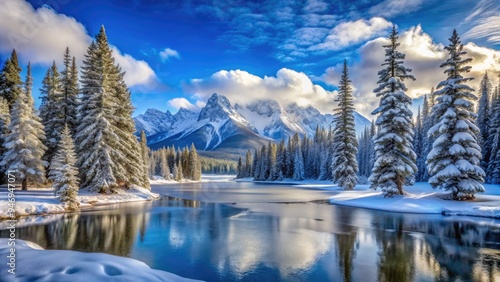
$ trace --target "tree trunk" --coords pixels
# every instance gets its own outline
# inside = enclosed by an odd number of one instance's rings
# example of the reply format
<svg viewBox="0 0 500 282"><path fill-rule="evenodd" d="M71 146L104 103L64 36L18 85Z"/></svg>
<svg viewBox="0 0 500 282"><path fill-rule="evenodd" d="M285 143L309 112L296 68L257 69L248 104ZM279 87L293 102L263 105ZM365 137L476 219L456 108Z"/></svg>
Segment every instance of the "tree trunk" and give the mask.
<svg viewBox="0 0 500 282"><path fill-rule="evenodd" d="M27 186L28 182L26 177L25 177L22 182L22 190L27 190Z"/></svg>
<svg viewBox="0 0 500 282"><path fill-rule="evenodd" d="M400 195L404 195L403 190L403 186L402 188L403 184L402 178L401 176L397 176L397 184L396 182L398 190L398 191Z"/></svg>

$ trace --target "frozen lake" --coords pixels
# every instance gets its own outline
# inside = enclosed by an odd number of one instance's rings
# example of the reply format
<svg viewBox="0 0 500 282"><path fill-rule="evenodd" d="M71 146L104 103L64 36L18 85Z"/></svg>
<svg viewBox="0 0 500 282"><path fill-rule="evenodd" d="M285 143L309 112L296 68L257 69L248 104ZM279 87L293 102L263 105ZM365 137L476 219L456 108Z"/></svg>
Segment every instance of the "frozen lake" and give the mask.
<svg viewBox="0 0 500 282"><path fill-rule="evenodd" d="M98 211L61 215L59 220L17 229L18 238L32 241L47 249L69 249L90 252L101 252L134 258L143 261L153 268L164 270L186 277L212 281L454 281L500 281L500 220L466 217L446 217L439 215L401 214L322 204L333 192L321 190L293 188L287 185L278 185L226 182L206 182L197 184L155 185L152 190L165 196L154 202L122 204L117 210L104 206ZM6 231L0 231L0 237L7 237Z"/></svg>

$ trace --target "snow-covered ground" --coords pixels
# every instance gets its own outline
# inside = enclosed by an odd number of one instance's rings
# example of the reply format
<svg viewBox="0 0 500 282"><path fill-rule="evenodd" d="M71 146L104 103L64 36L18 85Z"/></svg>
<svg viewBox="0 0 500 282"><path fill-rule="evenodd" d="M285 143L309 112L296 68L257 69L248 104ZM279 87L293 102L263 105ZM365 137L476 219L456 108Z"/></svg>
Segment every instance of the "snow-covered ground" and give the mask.
<svg viewBox="0 0 500 282"><path fill-rule="evenodd" d="M289 179L281 181L256 181L256 183L262 183L286 185L291 185L294 187L304 189L315 189L331 191L337 193L329 198L329 202L333 204L365 208L377 210L406 213L423 213L453 215L476 216L485 217L500 218L500 185L491 185L485 184L486 193L477 193L475 201L457 201L449 200L450 192L433 189L430 184L421 182L409 187L405 187L406 196L396 196L392 198L385 198L380 190L376 191L369 189L369 185L357 185L353 191L345 191L330 181L310 180L297 181ZM252 178L243 178L235 180L238 182L252 182Z"/></svg>
<svg viewBox="0 0 500 282"><path fill-rule="evenodd" d="M402 196L395 196L392 198L384 198L382 192L369 189L369 185L359 185L352 191L341 191L339 187L333 186L322 188L339 190L338 194L332 196L329 200L332 204L366 208L393 212L416 213L424 213L452 215L462 215L500 218L500 185L485 185L486 192L476 194L476 199L472 201L457 201L449 200L450 193L445 191L435 190L427 183L417 183L411 187L405 187L406 195ZM300 185L297 187L308 188L315 188L322 189L321 185Z"/></svg>
<svg viewBox="0 0 500 282"><path fill-rule="evenodd" d="M37 189L35 190L22 191L18 190L15 193L15 211L16 217L31 215L54 214L67 212L53 193L53 189ZM89 192L84 190L79 191L79 200L81 204L81 209L89 209L97 205L101 205L140 201L150 200L159 198L159 195L141 187L134 187L128 190L117 189L115 194L98 194ZM0 190L0 219L10 219L8 196L7 190Z"/></svg>
<svg viewBox="0 0 500 282"><path fill-rule="evenodd" d="M68 281L72 282L105 281L124 281L143 282L166 281L177 282L200 281L181 277L171 273L159 270L152 269L143 262L129 258L100 253L86 253L74 251L60 250L45 250L34 243L22 240L16 240L15 249L15 265L15 274L9 273L11 266L7 263L0 263L1 277L0 281L56 281L61 282ZM13 246L8 246L8 239L4 238L0 238L0 257L7 258L10 254L10 250Z"/></svg>
<svg viewBox="0 0 500 282"><path fill-rule="evenodd" d="M154 184L169 184L190 183L211 182L221 182L232 181L237 176L235 175L225 175L207 174L203 174L201 180L199 181L195 181L187 179L183 179L182 181L168 180L167 180L162 177L158 176L154 176L154 178L149 182L153 185ZM250 178L246 180L250 182L252 181Z"/></svg>

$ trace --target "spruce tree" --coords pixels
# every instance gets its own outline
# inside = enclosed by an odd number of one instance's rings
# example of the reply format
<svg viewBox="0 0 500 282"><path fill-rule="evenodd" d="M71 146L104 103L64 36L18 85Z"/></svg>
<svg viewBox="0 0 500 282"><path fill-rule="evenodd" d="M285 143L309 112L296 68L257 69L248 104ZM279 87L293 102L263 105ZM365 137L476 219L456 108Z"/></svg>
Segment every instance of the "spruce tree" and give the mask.
<svg viewBox="0 0 500 282"><path fill-rule="evenodd" d="M9 132L8 128L10 123L10 115L9 106L7 100L2 97L0 97L0 159L3 159L3 157L6 151L5 144L5 139ZM6 172L2 165L1 167L0 165L0 184L5 183L6 179Z"/></svg>
<svg viewBox="0 0 500 282"><path fill-rule="evenodd" d="M500 93L497 87L496 93L492 102L490 118L489 131L487 143L490 149L490 153L488 165L486 174L488 183L496 184L500 184Z"/></svg>
<svg viewBox="0 0 500 282"><path fill-rule="evenodd" d="M23 91L22 87L23 85L20 74L21 74L21 67L20 67L17 54L14 49L11 54L10 58L5 61L2 71L0 73L0 97L6 99L9 106L9 111L11 111L15 102L18 100L18 97L23 95Z"/></svg>
<svg viewBox="0 0 500 282"><path fill-rule="evenodd" d="M64 57L64 68L61 73L62 91L63 100L62 107L62 112L64 123L67 124L73 136L76 132L77 124L77 117L78 95L79 88L78 81L78 71L76 65L75 57L71 57L70 54L69 48L67 48Z"/></svg>
<svg viewBox="0 0 500 282"><path fill-rule="evenodd" d="M412 129L412 113L409 107L413 101L404 92L408 90L402 81L406 79L416 80L413 76L408 73L412 70L403 66L403 61L406 55L396 50L400 43L398 43L398 34L394 26L389 38L390 43L384 46L386 55L385 63L381 65L386 67L378 72L379 77L378 86L374 91L377 96L381 98L379 106L372 114L377 115L376 125L378 126L378 130L374 138L376 156L374 166L370 177L371 187L375 189L381 188L385 196L391 197L397 194L404 195L403 184L413 184L416 170L416 156L413 150L413 141L414 133Z"/></svg>
<svg viewBox="0 0 500 282"><path fill-rule="evenodd" d="M487 142L488 138L489 131L490 109L490 98L492 85L486 72L480 83L479 95L480 94L477 112L477 117L476 122L480 132L478 136L478 141L479 145L482 149L483 157L481 163L481 167L486 171L488 164L491 152L490 144Z"/></svg>
<svg viewBox="0 0 500 282"><path fill-rule="evenodd" d="M236 178L243 178L243 168L242 159L240 155L237 163L237 173Z"/></svg>
<svg viewBox="0 0 500 282"><path fill-rule="evenodd" d="M64 96L62 87L60 74L54 61L52 65L47 71L42 83L42 87L40 90L42 102L40 109L40 114L44 127L46 139L45 144L47 148L44 158L44 160L49 161L52 159L58 146L61 136L60 136L65 126L64 113Z"/></svg>
<svg viewBox="0 0 500 282"><path fill-rule="evenodd" d="M201 164L196 148L192 143L189 152L189 164L191 172L191 179L197 181L201 180Z"/></svg>
<svg viewBox="0 0 500 282"><path fill-rule="evenodd" d="M252 151L248 150L247 151L245 159L245 177L251 177L252 175L252 159L251 152Z"/></svg>
<svg viewBox="0 0 500 282"><path fill-rule="evenodd" d="M170 171L169 166L167 160L167 151L164 147L161 151L160 149L160 163L161 175L164 179L169 180L170 178ZM175 176L177 173L178 172L174 172Z"/></svg>
<svg viewBox="0 0 500 282"><path fill-rule="evenodd" d="M301 147L302 146L298 145L295 151L294 166L293 179L296 180L304 180L305 178L304 172L305 172L304 164L304 160L302 152Z"/></svg>
<svg viewBox="0 0 500 282"><path fill-rule="evenodd" d="M33 99L31 95L31 89L32 81L30 64L28 65L27 76L24 91L20 93L11 110L11 121L9 125L9 134L6 136L4 144L6 151L0 164L0 166L15 173L17 179L21 181L23 190L27 190L28 182L42 183L45 182L45 168L48 164L42 160L46 147L43 143L45 136L42 124L40 118L36 115L33 104Z"/></svg>
<svg viewBox="0 0 500 282"><path fill-rule="evenodd" d="M143 168L142 169L143 172L142 187L146 188L150 190L151 189L149 177L149 169L148 169L150 161L149 156L149 149L147 145L147 140L146 135L144 131L141 131L141 151Z"/></svg>
<svg viewBox="0 0 500 282"><path fill-rule="evenodd" d="M145 174L141 156L140 145L133 134L135 130L131 116L133 110L130 99L130 94L123 79L124 74L115 62L103 26L95 40L89 47L83 63L81 82L81 98L78 110L78 127L75 139L76 141L82 188L98 192L105 192L117 187L130 187L130 185L143 185L142 180Z"/></svg>
<svg viewBox="0 0 500 282"><path fill-rule="evenodd" d="M49 174L49 179L53 181L54 194L59 197L65 208L71 210L75 210L79 209L80 204L78 200L78 192L79 186L78 171L75 166L76 162L76 156L74 144L69 127L65 126L61 135L61 140L59 141L58 148L51 162Z"/></svg>
<svg viewBox="0 0 500 282"><path fill-rule="evenodd" d="M345 59L337 97L334 101L338 103L338 107L334 111L334 122L336 127L334 131L333 140L333 161L332 165L334 182L338 183L344 190L352 190L355 186L357 182L358 165L356 157L358 148L358 143L356 137L354 118L354 108L351 83L349 76L346 59Z"/></svg>
<svg viewBox="0 0 500 282"><path fill-rule="evenodd" d="M444 48L449 52L449 57L440 67L444 68L447 79L438 84L437 90L434 94L437 98L433 110L437 123L429 130L429 134L436 138L432 149L427 158L428 171L431 176L429 182L433 187L452 191L452 199L457 200L466 200L474 198L475 193L484 191L482 184L485 174L479 165L481 157L481 149L478 144L479 128L475 125L474 103L478 98L472 94L473 89L466 83L474 78L464 77L463 75L469 72L471 68L468 64L473 60L471 58L461 59L466 53L455 29L448 45Z"/></svg>

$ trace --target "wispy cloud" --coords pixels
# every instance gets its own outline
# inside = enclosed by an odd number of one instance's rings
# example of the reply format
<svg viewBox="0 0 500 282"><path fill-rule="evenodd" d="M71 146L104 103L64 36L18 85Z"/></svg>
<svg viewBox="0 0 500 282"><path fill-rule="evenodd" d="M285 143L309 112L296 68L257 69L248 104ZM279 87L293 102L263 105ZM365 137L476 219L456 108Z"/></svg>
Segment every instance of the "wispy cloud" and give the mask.
<svg viewBox="0 0 500 282"><path fill-rule="evenodd" d="M464 39L473 39L486 38L489 42L493 42L497 43L500 42L500 8L499 4L497 0L480 0L476 5L470 14L466 19L466 22L469 22L473 24L473 27L464 34Z"/></svg>
<svg viewBox="0 0 500 282"><path fill-rule="evenodd" d="M170 48L165 48L164 50L159 52L159 55L163 63L164 62L168 61L172 58L180 59L180 55L179 52Z"/></svg>
<svg viewBox="0 0 500 282"><path fill-rule="evenodd" d="M422 6L426 1L427 0L385 0L380 3L374 6L369 9L369 13L374 16L384 17L391 18L395 16L407 14L413 12L420 10Z"/></svg>

